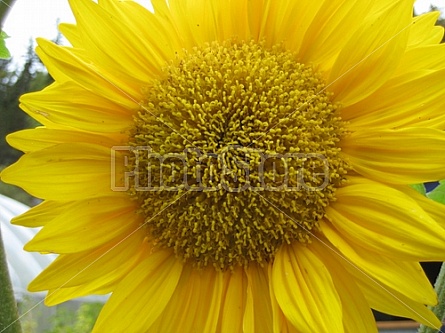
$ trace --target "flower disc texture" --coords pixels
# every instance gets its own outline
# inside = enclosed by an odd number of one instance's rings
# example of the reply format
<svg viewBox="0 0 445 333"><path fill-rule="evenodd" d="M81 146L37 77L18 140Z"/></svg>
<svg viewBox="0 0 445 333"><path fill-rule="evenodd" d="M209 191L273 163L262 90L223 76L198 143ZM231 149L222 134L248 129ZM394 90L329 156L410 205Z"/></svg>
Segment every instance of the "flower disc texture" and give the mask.
<svg viewBox="0 0 445 333"><path fill-rule="evenodd" d="M445 261L445 209L412 189L409 185L445 178L445 45L440 44L444 30L436 26L437 12L413 17L413 0L255 0L152 0L153 11L131 1L98 0L70 0L77 24L60 24L60 30L72 45L67 48L39 38L37 52L56 82L42 91L21 96L21 108L43 126L8 135L8 143L26 154L0 174L3 181L17 185L45 201L12 221L26 227L44 227L26 246L25 250L60 254L28 287L33 291L48 290L47 305L90 294L112 294L98 318L93 332L256 332L377 332L371 309L413 319L434 328L441 324L427 307L438 301L419 261Z"/></svg>

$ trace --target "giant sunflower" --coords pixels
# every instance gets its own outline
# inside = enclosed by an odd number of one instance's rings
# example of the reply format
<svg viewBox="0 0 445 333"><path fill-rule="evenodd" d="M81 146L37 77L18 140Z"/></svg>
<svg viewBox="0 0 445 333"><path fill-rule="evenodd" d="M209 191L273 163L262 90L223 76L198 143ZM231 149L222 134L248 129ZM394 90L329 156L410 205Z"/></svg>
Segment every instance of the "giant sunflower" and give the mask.
<svg viewBox="0 0 445 333"><path fill-rule="evenodd" d="M26 246L25 250L56 253L60 256L29 285L32 291L48 290L47 304L55 304L83 295L113 293L97 320L94 332L377 332L371 309L413 319L436 328L441 322L425 307L436 303L436 297L418 261L445 260L445 209L410 189L410 184L445 178L445 114L445 45L439 45L444 31L436 26L437 12L413 18L413 0L193 0L152 0L153 12L131 1L98 0L70 0L77 24L61 24L60 29L73 46L66 48L40 38L36 51L56 81L44 90L21 96L21 108L44 126L8 135L8 143L25 153L19 161L2 172L2 180L20 186L45 201L12 222L42 229Z"/></svg>

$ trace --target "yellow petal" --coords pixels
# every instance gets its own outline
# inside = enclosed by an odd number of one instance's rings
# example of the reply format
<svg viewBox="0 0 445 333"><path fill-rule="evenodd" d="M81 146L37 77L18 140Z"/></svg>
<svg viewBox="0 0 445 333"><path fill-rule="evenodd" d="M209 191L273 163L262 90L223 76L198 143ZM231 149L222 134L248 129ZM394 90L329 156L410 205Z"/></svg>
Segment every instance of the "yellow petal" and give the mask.
<svg viewBox="0 0 445 333"><path fill-rule="evenodd" d="M352 244L342 237L340 233L333 228L328 222L320 224L321 230L333 246L342 253L336 256L343 258L342 264L351 266L350 269L356 269L367 275L379 284L389 287L420 303L432 305L437 302L437 297L431 285L422 268L418 262L411 262L391 259L379 253L373 252L358 245L356 243ZM333 252L333 248L328 250Z"/></svg>
<svg viewBox="0 0 445 333"><path fill-rule="evenodd" d="M412 8L412 1L399 0L392 2L390 6L365 19L362 25L343 48L332 68L328 82L328 89L334 93L334 100L345 106L351 105L368 96L384 84L385 80L390 77L405 50L411 21Z"/></svg>
<svg viewBox="0 0 445 333"><path fill-rule="evenodd" d="M160 17L164 18L162 19L167 19L170 15L170 13L168 5L167 0L152 0L150 1L153 8L154 13Z"/></svg>
<svg viewBox="0 0 445 333"><path fill-rule="evenodd" d="M306 0L296 1L277 0L277 1L260 0L253 2L247 1L247 14L249 22L250 38L259 41L264 41L268 47L284 42L287 47L296 53L300 53L301 44L308 28L314 22L315 17L323 2L311 2ZM234 14L240 19L246 15L242 12ZM295 17L299 17L298 22L295 21Z"/></svg>
<svg viewBox="0 0 445 333"><path fill-rule="evenodd" d="M193 280L191 280L191 270L185 267L180 278L178 285L169 303L170 305L165 308L163 312L150 328L150 330L145 330L145 332L173 332L178 329L178 326L181 326L181 331L187 332L193 329L195 314L200 306L198 297L194 297L194 292L199 292L194 290ZM171 318L175 318L174 322Z"/></svg>
<svg viewBox="0 0 445 333"><path fill-rule="evenodd" d="M344 45L356 31L356 27L360 26L364 18L369 11L372 5L372 1L356 0L344 0L342 1L324 1L312 22L305 34L304 40L300 50L299 55L303 63L312 63L316 65L318 69L324 72L328 72L339 53L343 49Z"/></svg>
<svg viewBox="0 0 445 333"><path fill-rule="evenodd" d="M32 228L36 227L40 227L45 225L68 209L75 203L71 202L49 201L47 200L33 207L24 213L18 216L14 217L11 221L12 224L19 225Z"/></svg>
<svg viewBox="0 0 445 333"><path fill-rule="evenodd" d="M410 31L408 43L409 47L415 47L420 45L424 45L437 44L441 42L444 32L443 27L437 26L435 24L440 15L440 12L436 11L434 12L426 13L421 15L414 18L413 19L414 24L411 26Z"/></svg>
<svg viewBox="0 0 445 333"><path fill-rule="evenodd" d="M83 201L79 201L68 210L45 225L29 243L25 245L25 250L56 253L73 253L80 252L98 247L114 239L118 242L132 232L137 230L141 223L142 217L136 214L137 208L136 203L124 196L118 195L114 197L101 197Z"/></svg>
<svg viewBox="0 0 445 333"><path fill-rule="evenodd" d="M102 310L93 329L93 333L100 333L107 332L111 333L134 332L147 332L149 328L161 314L170 300L177 286L180 279L183 266L181 262L174 257L173 253L169 250L160 250L153 253L149 254L143 259L123 278Z"/></svg>
<svg viewBox="0 0 445 333"><path fill-rule="evenodd" d="M272 284L277 302L288 320L299 330L303 332L343 332L341 300L336 290L330 273L320 257L313 252L310 247L298 243L294 245L283 245L281 249L277 252L272 273Z"/></svg>
<svg viewBox="0 0 445 333"><path fill-rule="evenodd" d="M16 163L2 171L1 178L4 182L20 186L33 195L40 198L52 200L80 200L97 196L103 196L116 194L113 190L112 174L116 179L124 175L124 160L118 151L114 162L110 157L111 149L100 146L82 143L67 143L54 146L41 150L29 153L23 156Z"/></svg>
<svg viewBox="0 0 445 333"><path fill-rule="evenodd" d="M89 60L79 58L79 54L67 48L62 47L43 39L37 39L38 45L36 52L45 64L52 77L58 82L62 83L68 81L73 81L82 87L87 90L94 91L105 98L118 104L129 110L133 110L138 109L139 103L143 98L140 86L135 85L128 81L124 82L108 73L99 71L99 68L90 63Z"/></svg>
<svg viewBox="0 0 445 333"><path fill-rule="evenodd" d="M247 292L247 300L246 309L244 315L244 332L267 333L273 332L272 306L271 302L269 286L268 267L261 267L258 265L251 265L246 271L248 281Z"/></svg>
<svg viewBox="0 0 445 333"><path fill-rule="evenodd" d="M312 242L310 246L319 256L324 258L324 262L330 272L337 291L342 303L343 320L345 332L354 333L358 332L363 333L377 333L377 329L374 317L372 313L369 305L359 288L356 284L352 275L348 273L344 266L350 264L342 259L338 253L334 252L332 246L329 241L323 238L319 238ZM360 262L352 262L355 264L361 267Z"/></svg>
<svg viewBox="0 0 445 333"><path fill-rule="evenodd" d="M336 195L337 200L327 208L326 215L341 235L350 241L365 248L395 259L410 261L443 261L445 256L445 231L411 198L391 187L362 178L358 182L351 181L351 184L337 190Z"/></svg>
<svg viewBox="0 0 445 333"><path fill-rule="evenodd" d="M445 120L443 109L445 102L443 98L445 69L441 70L425 72L426 71L410 73L389 80L384 86L369 97L351 106L341 110L342 118L349 121L349 129L356 130L374 128L391 129L405 127L424 127L441 128L444 126ZM445 51L443 59L445 65Z"/></svg>
<svg viewBox="0 0 445 333"><path fill-rule="evenodd" d="M426 325L438 329L441 325L440 321L437 318L425 305L414 301L402 294L389 288L378 284L367 276L355 270L351 270L350 273L356 276L355 281L360 288L363 294L372 308L381 312L397 316L409 318Z"/></svg>
<svg viewBox="0 0 445 333"><path fill-rule="evenodd" d="M188 42L185 43L186 46L194 44L195 45L202 45L206 42L209 42L217 39L218 31L220 28L219 21L223 19L218 10L222 3L223 2L205 1L207 2L197 1L169 1L169 6L171 10L172 18L179 26L183 35Z"/></svg>
<svg viewBox="0 0 445 333"><path fill-rule="evenodd" d="M445 67L445 44L435 44L431 45L420 46L412 49L407 50L400 62L398 68L394 74L394 76L399 76L404 74L408 72L412 72L422 70L427 70L429 69L434 70L441 69Z"/></svg>
<svg viewBox="0 0 445 333"><path fill-rule="evenodd" d="M85 271L81 270L79 272L79 266L76 266L76 268L72 275L64 275L65 278L71 277L70 279L66 280L54 289L49 290L45 299L45 305L52 306L68 301L75 298L91 295L91 294L102 295L108 294L112 292L120 282L133 268L140 260L142 256L147 254L147 244L139 240L137 244L139 251L137 252L128 252L134 256L127 258L130 259L120 263L118 267L111 270L104 271L103 269L97 269L103 274L93 276L88 280L78 285L74 281ZM92 273L92 270L88 270L89 267L85 266L80 266L90 273ZM56 276L54 275L50 277L51 280ZM97 274L96 270L93 271ZM75 285L70 287L71 284Z"/></svg>
<svg viewBox="0 0 445 333"><path fill-rule="evenodd" d="M114 146L119 146L123 145L125 136L113 135L108 136L95 133L70 130L52 129L42 127L38 127L34 129L28 129L12 133L7 136L7 140L10 145L26 153L43 149L62 143L89 143L110 148Z"/></svg>
<svg viewBox="0 0 445 333"><path fill-rule="evenodd" d="M162 314L150 329L143 330L148 333L169 332L182 332L186 333L203 332L216 332L221 307L223 287L223 273L216 270L212 267L200 270L196 269L187 264L184 269L175 292L171 297L170 301Z"/></svg>
<svg viewBox="0 0 445 333"><path fill-rule="evenodd" d="M52 289L75 287L85 284L89 284L102 286L108 282L107 275L115 275L124 270L124 266L138 258L138 254L141 250L143 246L143 240L146 235L143 229L142 232L137 232L123 237L118 241L112 241L94 250L70 254L59 255L56 260L52 263L31 282L28 288L31 291L40 291Z"/></svg>
<svg viewBox="0 0 445 333"><path fill-rule="evenodd" d="M79 48L83 48L83 44L76 25L75 24L61 23L58 27L59 30L62 34L70 43L73 47Z"/></svg>
<svg viewBox="0 0 445 333"><path fill-rule="evenodd" d="M217 27L218 40L221 41L227 40L236 36L241 40L248 40L252 38L249 25L249 16L245 14L249 12L250 3L245 1L228 0L228 1L215 2L221 7L218 11L218 18L216 19L218 22ZM222 13L228 13L232 13L232 15L225 15Z"/></svg>
<svg viewBox="0 0 445 333"><path fill-rule="evenodd" d="M86 296L93 295L106 295L112 291L112 286L110 285L101 286L95 285L83 285L81 286L72 287L66 288L62 288L53 290L49 290L44 300L44 304L47 306L54 306L73 299Z"/></svg>
<svg viewBox="0 0 445 333"><path fill-rule="evenodd" d="M398 186L397 189L413 198L422 209L431 217L443 228L445 228L445 206L441 203L435 201L426 197L415 190L408 186Z"/></svg>
<svg viewBox="0 0 445 333"><path fill-rule="evenodd" d="M238 267L231 271L224 273L224 281L226 285L225 289L223 293L223 298L221 306L221 315L219 319L219 327L216 331L223 333L243 333L243 317L246 304L247 292L246 294L247 284L247 279L246 275L241 267Z"/></svg>
<svg viewBox="0 0 445 333"><path fill-rule="evenodd" d="M361 130L348 135L341 143L342 151L350 161L353 169L361 175L378 181L396 184L415 184L445 178L445 132L429 128L404 128L395 130Z"/></svg>
<svg viewBox="0 0 445 333"><path fill-rule="evenodd" d="M174 59L174 53L165 41L171 41L171 36L159 36L159 31L154 31L153 21L157 20L147 9L136 3L128 2L103 1L98 4L88 0L69 1L75 16L79 33L82 38L84 48L88 50L88 54L96 65L110 72L113 77L118 77L124 82L131 82L133 86L140 88L147 84L148 79L159 75L168 61ZM165 42L159 44L161 40Z"/></svg>
<svg viewBox="0 0 445 333"><path fill-rule="evenodd" d="M87 131L112 133L121 132L128 129L133 124L132 111L121 106L97 94L83 88L73 82L70 81L62 83L56 83L41 91L23 95L20 99L22 109L34 118L43 124L50 126L49 122L72 128L76 128Z"/></svg>
<svg viewBox="0 0 445 333"><path fill-rule="evenodd" d="M272 280L273 270L273 265L268 265L269 287L273 323L272 322L273 329L272 333L299 333L295 328L289 321L284 314L277 301L272 283L273 279Z"/></svg>
<svg viewBox="0 0 445 333"><path fill-rule="evenodd" d="M282 16L277 19L277 28L273 29L279 29L277 32L277 36L284 40L287 47L296 53L300 53L301 48L304 41L309 36L306 36L306 32L313 23L314 25L314 18L325 1L320 1L302 0L300 1L280 1L283 5L279 12ZM294 19L298 16L298 20Z"/></svg>

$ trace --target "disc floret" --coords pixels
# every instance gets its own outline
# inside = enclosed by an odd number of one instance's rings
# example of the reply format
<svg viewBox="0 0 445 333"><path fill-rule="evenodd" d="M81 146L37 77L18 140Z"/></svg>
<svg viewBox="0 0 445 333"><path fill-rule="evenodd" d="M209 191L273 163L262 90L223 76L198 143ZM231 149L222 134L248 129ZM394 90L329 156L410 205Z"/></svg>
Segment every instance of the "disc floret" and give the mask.
<svg viewBox="0 0 445 333"><path fill-rule="evenodd" d="M188 52L165 68L163 77L149 83L145 91L146 98L136 118L131 144L136 150L130 161L130 168L135 171L135 183L130 192L140 203L140 212L145 218L145 225L156 244L173 248L177 256L200 267L210 265L223 269L255 262L262 264L271 261L280 245L294 241L309 242L311 234L325 214L325 209L335 197L335 189L343 184L348 166L340 155L339 141L344 134L344 125L320 75L310 66L298 62L296 55L278 46L267 48L263 43L227 41L223 43L214 42Z"/></svg>

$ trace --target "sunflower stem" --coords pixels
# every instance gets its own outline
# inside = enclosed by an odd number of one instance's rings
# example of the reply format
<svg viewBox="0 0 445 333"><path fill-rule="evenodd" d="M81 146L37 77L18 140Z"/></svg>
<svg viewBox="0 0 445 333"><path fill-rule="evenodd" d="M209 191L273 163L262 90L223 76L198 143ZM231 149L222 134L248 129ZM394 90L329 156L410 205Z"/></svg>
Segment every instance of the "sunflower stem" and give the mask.
<svg viewBox="0 0 445 333"><path fill-rule="evenodd" d="M8 13L16 0L4 0L0 1L0 32L2 29L4 21L5 20Z"/></svg>
<svg viewBox="0 0 445 333"><path fill-rule="evenodd" d="M435 306L431 306L429 307L433 312L441 321L443 324L445 313L445 263L443 263L435 283L435 290L438 296L438 304ZM428 327L424 325L421 325L417 333L433 333L442 332L432 328Z"/></svg>
<svg viewBox="0 0 445 333"><path fill-rule="evenodd" d="M14 296L7 265L6 256L1 234L1 228L0 230L0 332L7 333L21 333L22 331L20 323L18 319L18 313L16 301Z"/></svg>

